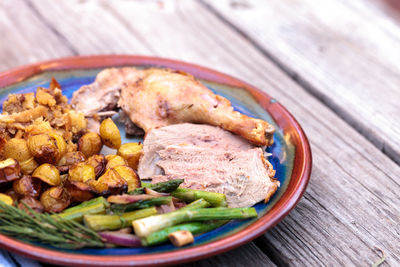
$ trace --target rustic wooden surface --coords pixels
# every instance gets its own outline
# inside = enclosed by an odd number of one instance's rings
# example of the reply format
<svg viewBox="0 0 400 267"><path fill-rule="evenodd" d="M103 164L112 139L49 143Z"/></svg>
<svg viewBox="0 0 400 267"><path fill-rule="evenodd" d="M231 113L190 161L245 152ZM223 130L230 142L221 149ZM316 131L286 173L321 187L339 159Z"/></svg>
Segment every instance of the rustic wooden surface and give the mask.
<svg viewBox="0 0 400 267"><path fill-rule="evenodd" d="M185 266L313 266L317 265L342 266L368 266L380 259L383 251L387 259L381 266L399 266L400 262L400 166L400 124L399 55L398 43L400 32L397 14L386 5L379 2L335 0L314 5L315 1L187 1L100 1L2 0L0 4L0 71L25 64L69 55L123 53L162 56L201 64L238 77L264 90L281 102L299 120L310 140L313 154L313 171L309 187L299 204L278 226L253 242L227 253Z"/></svg>

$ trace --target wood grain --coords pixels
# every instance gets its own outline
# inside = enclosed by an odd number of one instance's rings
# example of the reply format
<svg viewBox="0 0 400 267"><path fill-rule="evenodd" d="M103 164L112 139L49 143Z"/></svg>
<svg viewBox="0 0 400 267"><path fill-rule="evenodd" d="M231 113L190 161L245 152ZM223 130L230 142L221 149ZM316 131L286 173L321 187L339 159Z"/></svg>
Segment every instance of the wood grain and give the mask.
<svg viewBox="0 0 400 267"><path fill-rule="evenodd" d="M395 161L400 163L400 94L399 88L400 80L400 46L400 24L393 18L385 14L385 7L381 5L381 1L369 1L363 0L347 1L343 0L325 1L300 0L296 1L285 0L259 1L254 0L242 1L246 6L238 7L229 0L221 1L204 0L228 23L234 26L269 57L279 64L289 75L353 126Z"/></svg>
<svg viewBox="0 0 400 267"><path fill-rule="evenodd" d="M264 90L284 104L295 116L303 126L311 142L314 158L312 178L308 190L296 209L281 223L255 243L279 265L332 265L370 265L381 257L375 247L382 249L387 256L386 266L400 264L399 226L400 202L398 197L400 168L319 100L295 82L250 42L196 1L113 1L112 5L105 1L74 1L56 2L48 0L27 2L27 6L36 12L42 23L50 25L58 32L59 40L65 39L80 54L111 53L143 53L184 60L205 65L236 76L253 84ZM254 262L250 256L255 246L234 250L241 255L234 259L224 254L212 260L211 264L221 261L234 266L247 265L258 265L265 261L257 256ZM22 56L13 51L8 62L12 62ZM21 31L29 31L30 24L23 24ZM68 23L59 19L68 13ZM54 34L44 31L42 39ZM86 21L79 27L74 21Z"/></svg>

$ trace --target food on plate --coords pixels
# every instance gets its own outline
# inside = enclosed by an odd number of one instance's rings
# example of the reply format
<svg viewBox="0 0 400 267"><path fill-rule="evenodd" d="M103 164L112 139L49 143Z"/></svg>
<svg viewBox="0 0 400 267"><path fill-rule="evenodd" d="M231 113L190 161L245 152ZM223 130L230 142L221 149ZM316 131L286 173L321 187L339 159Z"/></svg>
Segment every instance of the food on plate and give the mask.
<svg viewBox="0 0 400 267"><path fill-rule="evenodd" d="M141 178L151 178L154 183L182 177L185 181L182 187L211 191L226 194L229 207L244 207L251 206L262 200L268 201L269 197L278 189L279 182L273 179L275 172L272 166L265 158L262 149L251 145L242 138L214 126L185 123L172 125L151 130L146 136L143 145L143 155L139 162L138 173Z"/></svg>
<svg viewBox="0 0 400 267"><path fill-rule="evenodd" d="M268 201L279 186L272 165L267 161L261 146L272 145L274 127L265 121L249 117L234 111L229 100L217 95L191 76L182 72L162 69L139 70L134 68L105 69L97 77L94 83L83 87L73 94L72 107L63 95L59 84L53 79L48 89L39 87L35 93L11 94L3 104L3 113L0 118L0 233L61 248L106 247L113 245L132 247L157 245L169 240L178 247L194 242L194 235L210 231L234 219L244 219L257 217L257 211L251 206L262 200ZM146 133L143 144L134 142L122 144L119 129L110 117L115 114L118 107L123 108L125 124L129 129L129 133L138 133L140 128ZM103 145L116 150L115 154L101 155ZM152 183L142 181L148 178Z"/></svg>
<svg viewBox="0 0 400 267"><path fill-rule="evenodd" d="M192 76L182 72L163 69L151 69L141 70L134 68L124 68L120 69L107 69L98 74L95 82L90 85L81 87L74 95L71 102L77 110L91 116L96 112L115 109L118 104L129 117L134 124L143 129L146 133L151 129L178 123L188 122L208 124L218 126L241 136L258 146L271 145L273 141L274 126L265 121L249 117L233 110L230 102L225 98L215 94ZM97 102L102 104L93 104Z"/></svg>

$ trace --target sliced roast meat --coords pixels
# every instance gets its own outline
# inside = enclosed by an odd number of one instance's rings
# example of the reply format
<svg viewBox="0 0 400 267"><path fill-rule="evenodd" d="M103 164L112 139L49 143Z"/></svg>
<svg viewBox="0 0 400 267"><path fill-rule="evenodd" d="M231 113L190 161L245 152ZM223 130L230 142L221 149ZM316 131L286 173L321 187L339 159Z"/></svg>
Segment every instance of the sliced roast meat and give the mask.
<svg viewBox="0 0 400 267"><path fill-rule="evenodd" d="M164 149L170 145L193 145L214 150L223 150L238 151L250 149L254 147L246 140L239 136L233 134L218 127L208 125L200 124L182 123L184 124L176 124L154 129L147 133L144 141L143 154L139 162L138 171L139 176L142 179L151 177L154 175L162 174L162 169L157 165L157 161L160 159L157 152Z"/></svg>
<svg viewBox="0 0 400 267"><path fill-rule="evenodd" d="M157 152L161 159L156 164L163 169L164 174L153 176L151 181L155 183L177 178L184 178L184 183L180 186L189 188L221 193L226 195L229 207L249 207L271 196L278 188L279 182L273 178L275 172L271 164L265 159L261 148L254 148L241 151L237 150L231 150L213 149L191 145L180 146L178 145L171 145Z"/></svg>

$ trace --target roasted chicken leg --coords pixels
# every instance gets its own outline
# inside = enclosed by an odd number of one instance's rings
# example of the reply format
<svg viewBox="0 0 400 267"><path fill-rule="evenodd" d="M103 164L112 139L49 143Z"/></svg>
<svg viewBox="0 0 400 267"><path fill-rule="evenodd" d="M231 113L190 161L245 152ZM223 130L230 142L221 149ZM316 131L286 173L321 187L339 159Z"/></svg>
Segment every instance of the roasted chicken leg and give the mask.
<svg viewBox="0 0 400 267"><path fill-rule="evenodd" d="M79 96L90 96L93 100L98 94L97 103L103 103L103 110L110 105L110 101L103 101L102 98L105 94L96 91L110 91L110 89L121 91L118 104L135 124L147 132L152 129L172 124L187 122L214 125L237 134L257 145L263 146L273 144L274 127L266 121L249 117L233 110L230 102L225 98L215 94L192 76L181 72L164 69L154 69L140 70L133 68L123 68L122 71L115 71L105 70L99 74L94 84L81 88L74 96L72 102L78 110L85 111L84 99L79 99ZM113 74L118 77L106 77ZM112 79L116 83L109 83ZM90 91L90 93L85 93L81 91ZM102 108L97 107L97 111ZM103 80L108 81L99 83Z"/></svg>

